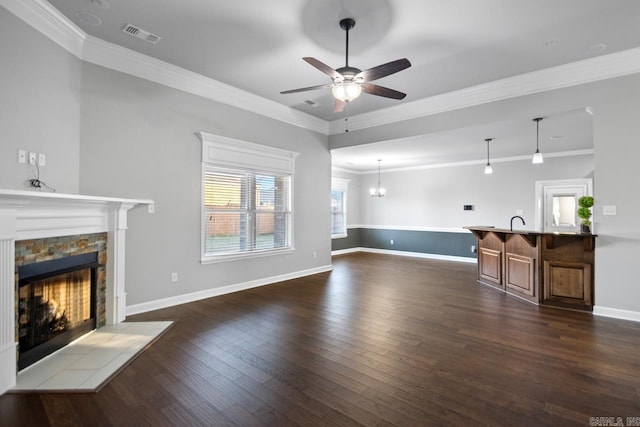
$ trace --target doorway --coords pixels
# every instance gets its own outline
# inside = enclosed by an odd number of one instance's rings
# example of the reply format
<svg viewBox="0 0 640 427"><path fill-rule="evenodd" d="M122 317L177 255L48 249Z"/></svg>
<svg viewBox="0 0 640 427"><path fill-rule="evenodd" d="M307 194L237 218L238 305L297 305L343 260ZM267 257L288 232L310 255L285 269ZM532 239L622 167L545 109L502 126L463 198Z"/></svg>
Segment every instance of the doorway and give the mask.
<svg viewBox="0 0 640 427"><path fill-rule="evenodd" d="M572 179L568 180L537 181L535 185L536 203L536 213L535 217L536 229L545 232L574 232L579 231L580 226L580 222L577 216L578 200L580 197L593 195L593 188L592 179Z"/></svg>

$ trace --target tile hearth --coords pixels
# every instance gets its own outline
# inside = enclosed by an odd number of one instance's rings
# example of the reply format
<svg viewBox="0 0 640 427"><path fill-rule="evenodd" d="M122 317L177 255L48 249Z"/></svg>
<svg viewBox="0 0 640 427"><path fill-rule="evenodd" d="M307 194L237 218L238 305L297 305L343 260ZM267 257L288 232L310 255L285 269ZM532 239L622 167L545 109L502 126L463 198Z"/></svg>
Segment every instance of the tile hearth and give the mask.
<svg viewBox="0 0 640 427"><path fill-rule="evenodd" d="M10 392L96 392L110 379L126 366L148 346L161 336L174 323L170 321L159 321L157 322L126 322L102 327L87 334L29 367L19 372L16 385Z"/></svg>
<svg viewBox="0 0 640 427"><path fill-rule="evenodd" d="M106 285L104 307L104 325L117 325L126 319L127 303L126 276L125 272L127 219L128 211L140 206L150 206L149 211L153 212L153 200L145 199L134 199L32 191L0 189L0 395L16 387L17 347L19 343L16 334L16 311L19 307L16 292L16 242L34 239L42 239L99 233L107 233L107 240L105 272Z"/></svg>

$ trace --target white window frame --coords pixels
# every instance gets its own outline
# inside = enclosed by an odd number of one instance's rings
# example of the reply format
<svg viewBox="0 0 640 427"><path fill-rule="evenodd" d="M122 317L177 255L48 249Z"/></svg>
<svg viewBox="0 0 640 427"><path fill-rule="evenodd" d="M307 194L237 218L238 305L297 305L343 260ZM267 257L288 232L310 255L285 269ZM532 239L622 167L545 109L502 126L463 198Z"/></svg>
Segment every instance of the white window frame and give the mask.
<svg viewBox="0 0 640 427"><path fill-rule="evenodd" d="M335 191L343 193L343 217L344 221L343 228L343 232L334 234L331 235L332 239L340 238L344 238L348 237L347 230L347 207L348 185L351 180L342 178L332 177L332 181L331 190L333 192ZM333 223L333 212L332 214L332 225Z"/></svg>
<svg viewBox="0 0 640 427"><path fill-rule="evenodd" d="M201 194L200 200L201 210L201 228L200 233L201 239L200 260L202 264L206 264L289 253L294 251L294 206L293 206L295 159L300 153L203 132L197 133L202 142ZM205 172L214 169L226 169L241 170L249 172L290 176L289 196L291 200L290 218L288 224L289 247L283 248L227 254L206 254L206 218L204 200L205 184Z"/></svg>

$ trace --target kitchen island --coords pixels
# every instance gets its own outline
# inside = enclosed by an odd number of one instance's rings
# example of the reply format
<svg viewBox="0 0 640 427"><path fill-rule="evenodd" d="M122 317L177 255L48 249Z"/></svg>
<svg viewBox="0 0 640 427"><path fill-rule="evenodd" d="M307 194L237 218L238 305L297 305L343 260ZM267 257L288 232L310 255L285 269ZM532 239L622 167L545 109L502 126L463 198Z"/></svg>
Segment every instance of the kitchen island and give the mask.
<svg viewBox="0 0 640 427"><path fill-rule="evenodd" d="M479 282L533 303L565 308L592 311L593 305L595 241L596 235L579 233L548 233L536 231L502 229L489 226L467 226L469 230L477 237L478 269L477 278Z"/></svg>

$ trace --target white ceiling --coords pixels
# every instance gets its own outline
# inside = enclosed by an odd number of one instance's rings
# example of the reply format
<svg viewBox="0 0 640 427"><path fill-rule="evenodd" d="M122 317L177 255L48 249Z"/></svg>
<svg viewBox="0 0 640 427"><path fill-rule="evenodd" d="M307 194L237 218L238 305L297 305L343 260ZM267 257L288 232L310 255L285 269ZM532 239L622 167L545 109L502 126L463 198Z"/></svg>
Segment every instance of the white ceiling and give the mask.
<svg viewBox="0 0 640 427"><path fill-rule="evenodd" d="M324 0L219 1L200 0L48 0L51 4L88 34L173 64L329 121L370 112L475 85L640 46L640 1L634 0ZM487 156L483 138L495 137L496 153L503 157L522 155L535 147L535 125L529 122L507 123L496 122L481 129L463 129L444 135L427 135L418 138L334 151L334 164L353 170L370 170L377 166L375 158L383 158L386 167L418 165L419 159L433 163L476 160ZM408 94L402 102L365 94L347 106L344 113L332 113L333 101L328 89L281 96L280 91L331 82L328 77L302 60L303 56L312 56L335 68L344 66L344 33L337 23L343 17L354 17L357 26L350 32L350 65L363 69L405 57L411 61L412 67L375 82ZM547 118L541 124L541 148L548 144L557 151L592 148L590 117L583 111L574 111ZM122 29L127 22L161 37L160 43L154 45L125 34ZM84 13L98 16L102 25L89 25L78 18ZM563 140L549 140L549 136L566 136ZM305 100L313 101L317 106L306 105Z"/></svg>

